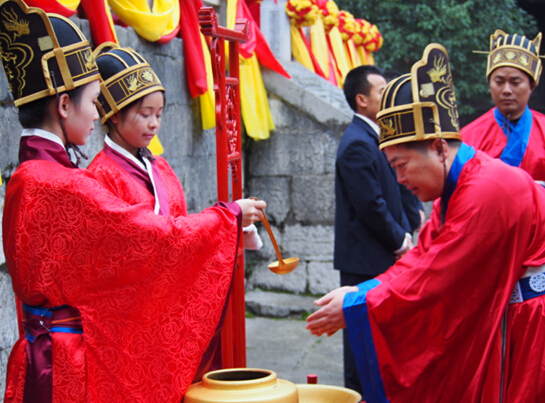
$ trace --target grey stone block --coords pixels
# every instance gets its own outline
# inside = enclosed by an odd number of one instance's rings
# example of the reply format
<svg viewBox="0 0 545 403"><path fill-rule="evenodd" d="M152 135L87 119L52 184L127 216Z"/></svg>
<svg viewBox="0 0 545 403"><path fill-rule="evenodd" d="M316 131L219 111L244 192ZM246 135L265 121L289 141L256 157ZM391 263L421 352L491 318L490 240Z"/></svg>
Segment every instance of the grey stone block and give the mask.
<svg viewBox="0 0 545 403"><path fill-rule="evenodd" d="M296 221L309 224L325 224L332 225L334 222L335 203L334 190L334 175L314 175L294 176L292 184L292 207Z"/></svg>
<svg viewBox="0 0 545 403"><path fill-rule="evenodd" d="M5 385L7 363L12 347L18 339L18 332L16 316L15 303L11 280L5 269L4 264L0 269L0 307L3 307L0 310L0 390L1 391L0 399L3 399L6 383Z"/></svg>
<svg viewBox="0 0 545 403"><path fill-rule="evenodd" d="M247 291L245 297L246 309L258 316L287 318L292 317L299 317L304 314L315 312L319 308L313 304L314 297L303 296L283 293L271 292L267 292L256 290L254 291Z"/></svg>
<svg viewBox="0 0 545 403"><path fill-rule="evenodd" d="M285 131L276 132L269 140L252 143L249 153L249 161L250 171L253 176L290 175L319 174L324 173L325 169L325 155L324 138L321 133L314 133L304 132L292 133Z"/></svg>
<svg viewBox="0 0 545 403"><path fill-rule="evenodd" d="M295 257L299 257L301 261L332 261L333 251L334 235L333 226L325 226L321 225L305 226L296 223L295 225L285 226L282 231L275 226L271 226L272 231L278 244L284 258ZM271 242L267 233L260 223L256 223L259 229L259 233L263 241L263 248L257 252L255 258L273 261L277 259Z"/></svg>
<svg viewBox="0 0 545 403"><path fill-rule="evenodd" d="M305 261L324 261L331 260L333 255L333 245L334 237L333 226L318 225L306 226L297 224L292 226L286 226L281 239L284 246L286 257L296 256Z"/></svg>
<svg viewBox="0 0 545 403"><path fill-rule="evenodd" d="M273 93L268 92L269 107L275 126L275 130L272 135L280 131L286 130L290 132L294 132L300 130L306 133L315 132L319 132L322 130L323 126L319 124L309 116L301 113L301 111L284 102L284 100Z"/></svg>
<svg viewBox="0 0 545 403"><path fill-rule="evenodd" d="M18 165L18 153L20 137L22 129L19 123L17 109L12 105L8 105L0 108L1 112L0 125L0 169L4 176L8 174Z"/></svg>
<svg viewBox="0 0 545 403"><path fill-rule="evenodd" d="M257 266L253 270L248 280L252 287L258 287L267 290L279 290L297 293L305 293L307 286L307 277L306 262L301 261L296 269L290 273L282 275L279 275L270 271L267 266L268 263L272 263L273 260L277 260L276 257L272 260L268 261L263 261Z"/></svg>
<svg viewBox="0 0 545 403"><path fill-rule="evenodd" d="M322 295L327 293L340 286L340 280L339 271L333 269L332 261L323 262L313 261L308 263L308 290L311 294Z"/></svg>
<svg viewBox="0 0 545 403"><path fill-rule="evenodd" d="M11 104L13 103L13 99L11 94L7 80L4 69L2 67L0 75L0 104Z"/></svg>
<svg viewBox="0 0 545 403"><path fill-rule="evenodd" d="M346 102L342 91L324 79L307 69L297 62L286 61L281 63L290 75L292 79L290 80L279 74L266 68L263 69L262 74L266 89L280 97L287 103L294 106L298 109L312 117L315 121L326 124L335 125L349 123L353 114Z"/></svg>
<svg viewBox="0 0 545 403"><path fill-rule="evenodd" d="M250 179L247 189L249 195L257 197L267 202L266 214L269 221L278 225L285 221L291 208L290 197L290 178L286 177L259 177Z"/></svg>

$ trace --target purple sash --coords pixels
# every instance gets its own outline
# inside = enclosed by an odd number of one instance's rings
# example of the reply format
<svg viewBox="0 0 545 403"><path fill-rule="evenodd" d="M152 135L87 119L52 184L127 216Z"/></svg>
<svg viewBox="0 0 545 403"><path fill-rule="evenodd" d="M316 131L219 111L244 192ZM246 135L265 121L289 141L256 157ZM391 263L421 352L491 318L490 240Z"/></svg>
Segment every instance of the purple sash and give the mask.
<svg viewBox="0 0 545 403"><path fill-rule="evenodd" d="M27 357L27 367L23 403L51 403L53 390L52 367L52 345L51 332L83 334L79 309L68 306L63 306L51 308L35 307L23 304L25 318L22 324L25 330L27 342L25 349Z"/></svg>

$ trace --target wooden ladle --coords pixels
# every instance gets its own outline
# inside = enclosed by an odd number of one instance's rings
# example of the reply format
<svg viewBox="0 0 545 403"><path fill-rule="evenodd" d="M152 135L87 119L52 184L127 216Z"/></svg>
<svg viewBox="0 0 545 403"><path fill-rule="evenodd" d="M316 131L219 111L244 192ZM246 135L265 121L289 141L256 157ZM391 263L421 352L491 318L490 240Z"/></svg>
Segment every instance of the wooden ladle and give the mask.
<svg viewBox="0 0 545 403"><path fill-rule="evenodd" d="M297 267L299 262L299 258L295 257L289 258L285 260L283 259L279 248L272 231L268 221L264 212L263 211L263 216L262 221L268 233L276 253L278 260L268 265L268 268L273 272L280 275L290 273Z"/></svg>

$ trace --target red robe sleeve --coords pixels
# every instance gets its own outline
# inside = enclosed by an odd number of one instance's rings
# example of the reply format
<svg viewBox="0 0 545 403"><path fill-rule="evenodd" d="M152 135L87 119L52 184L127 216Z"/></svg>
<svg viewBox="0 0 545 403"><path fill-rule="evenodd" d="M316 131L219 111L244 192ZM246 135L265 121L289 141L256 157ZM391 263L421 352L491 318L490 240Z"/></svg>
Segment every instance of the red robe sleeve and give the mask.
<svg viewBox="0 0 545 403"><path fill-rule="evenodd" d="M80 309L84 331L82 353L86 361L84 368L78 368L78 386L86 389L84 393L88 402L179 402L193 378L194 373L218 323L230 284L237 248L238 224L236 215L222 206L209 208L198 214L175 218L155 215L149 208L136 205L132 206L113 196L86 171L60 168L58 164L44 161L30 161L21 165L12 176L6 192L3 220L3 239L7 265L16 295L24 302L31 305L57 306L66 304ZM25 366L15 365L26 361L13 355L24 354L25 339L21 339L10 358L7 383L13 395L5 401L18 401L17 394L24 383Z"/></svg>

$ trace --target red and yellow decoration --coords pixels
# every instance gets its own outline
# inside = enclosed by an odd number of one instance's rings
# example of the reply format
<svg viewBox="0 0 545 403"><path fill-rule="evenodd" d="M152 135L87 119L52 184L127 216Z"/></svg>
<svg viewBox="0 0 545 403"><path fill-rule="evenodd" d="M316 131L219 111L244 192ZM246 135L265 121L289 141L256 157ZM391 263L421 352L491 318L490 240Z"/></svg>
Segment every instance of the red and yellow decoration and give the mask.
<svg viewBox="0 0 545 403"><path fill-rule="evenodd" d="M302 64L310 70L325 78L324 70L312 52L311 46L304 33L302 27L315 25L320 16L320 11L317 5L311 0L289 0L286 4L286 12L290 19L290 30L292 53L295 60Z"/></svg>
<svg viewBox="0 0 545 403"><path fill-rule="evenodd" d="M241 112L246 132L249 136L256 140L269 139L270 133L275 127L269 107L265 89L259 65L261 64L286 77L291 78L274 56L257 24L244 0L227 0L227 28L234 29L236 19L247 19L249 26L249 36L248 41L240 45L240 66Z"/></svg>
<svg viewBox="0 0 545 403"><path fill-rule="evenodd" d="M148 40L163 44L178 36L184 39L184 53L189 90L193 98L199 97L203 130L215 127L213 82L208 44L200 32L197 11L203 5L201 0L168 0L154 1L151 8L147 0L25 0L28 6L41 8L48 12L70 17L81 7L89 20L95 47L105 42L118 42L110 9L114 12L118 22L131 26L139 35ZM336 86L342 87L343 79L350 69L362 64L374 64L373 54L382 46L382 37L376 26L339 9L333 0L289 0L285 8L291 23L292 52L295 59ZM274 128L259 67L260 63L289 78L289 76L272 54L249 8L246 0L228 0L228 28L234 28L235 18L245 18L249 20L250 40L240 46L241 60L241 105L243 118L248 135L256 139L266 139ZM158 139L154 139L154 151L162 153L162 147ZM250 1L254 15L260 0ZM304 34L303 27L310 27L310 38Z"/></svg>
<svg viewBox="0 0 545 403"><path fill-rule="evenodd" d="M377 27L362 19L357 19L350 13L339 9L334 0L289 0L286 6L286 12L290 19L291 26L292 52L294 59L335 85L341 87L345 76L352 69L361 65L374 64L372 53L377 51L382 45L382 37ZM305 26L310 26L310 48L308 45L308 41L302 29ZM316 18L316 9L318 9L319 18Z"/></svg>

